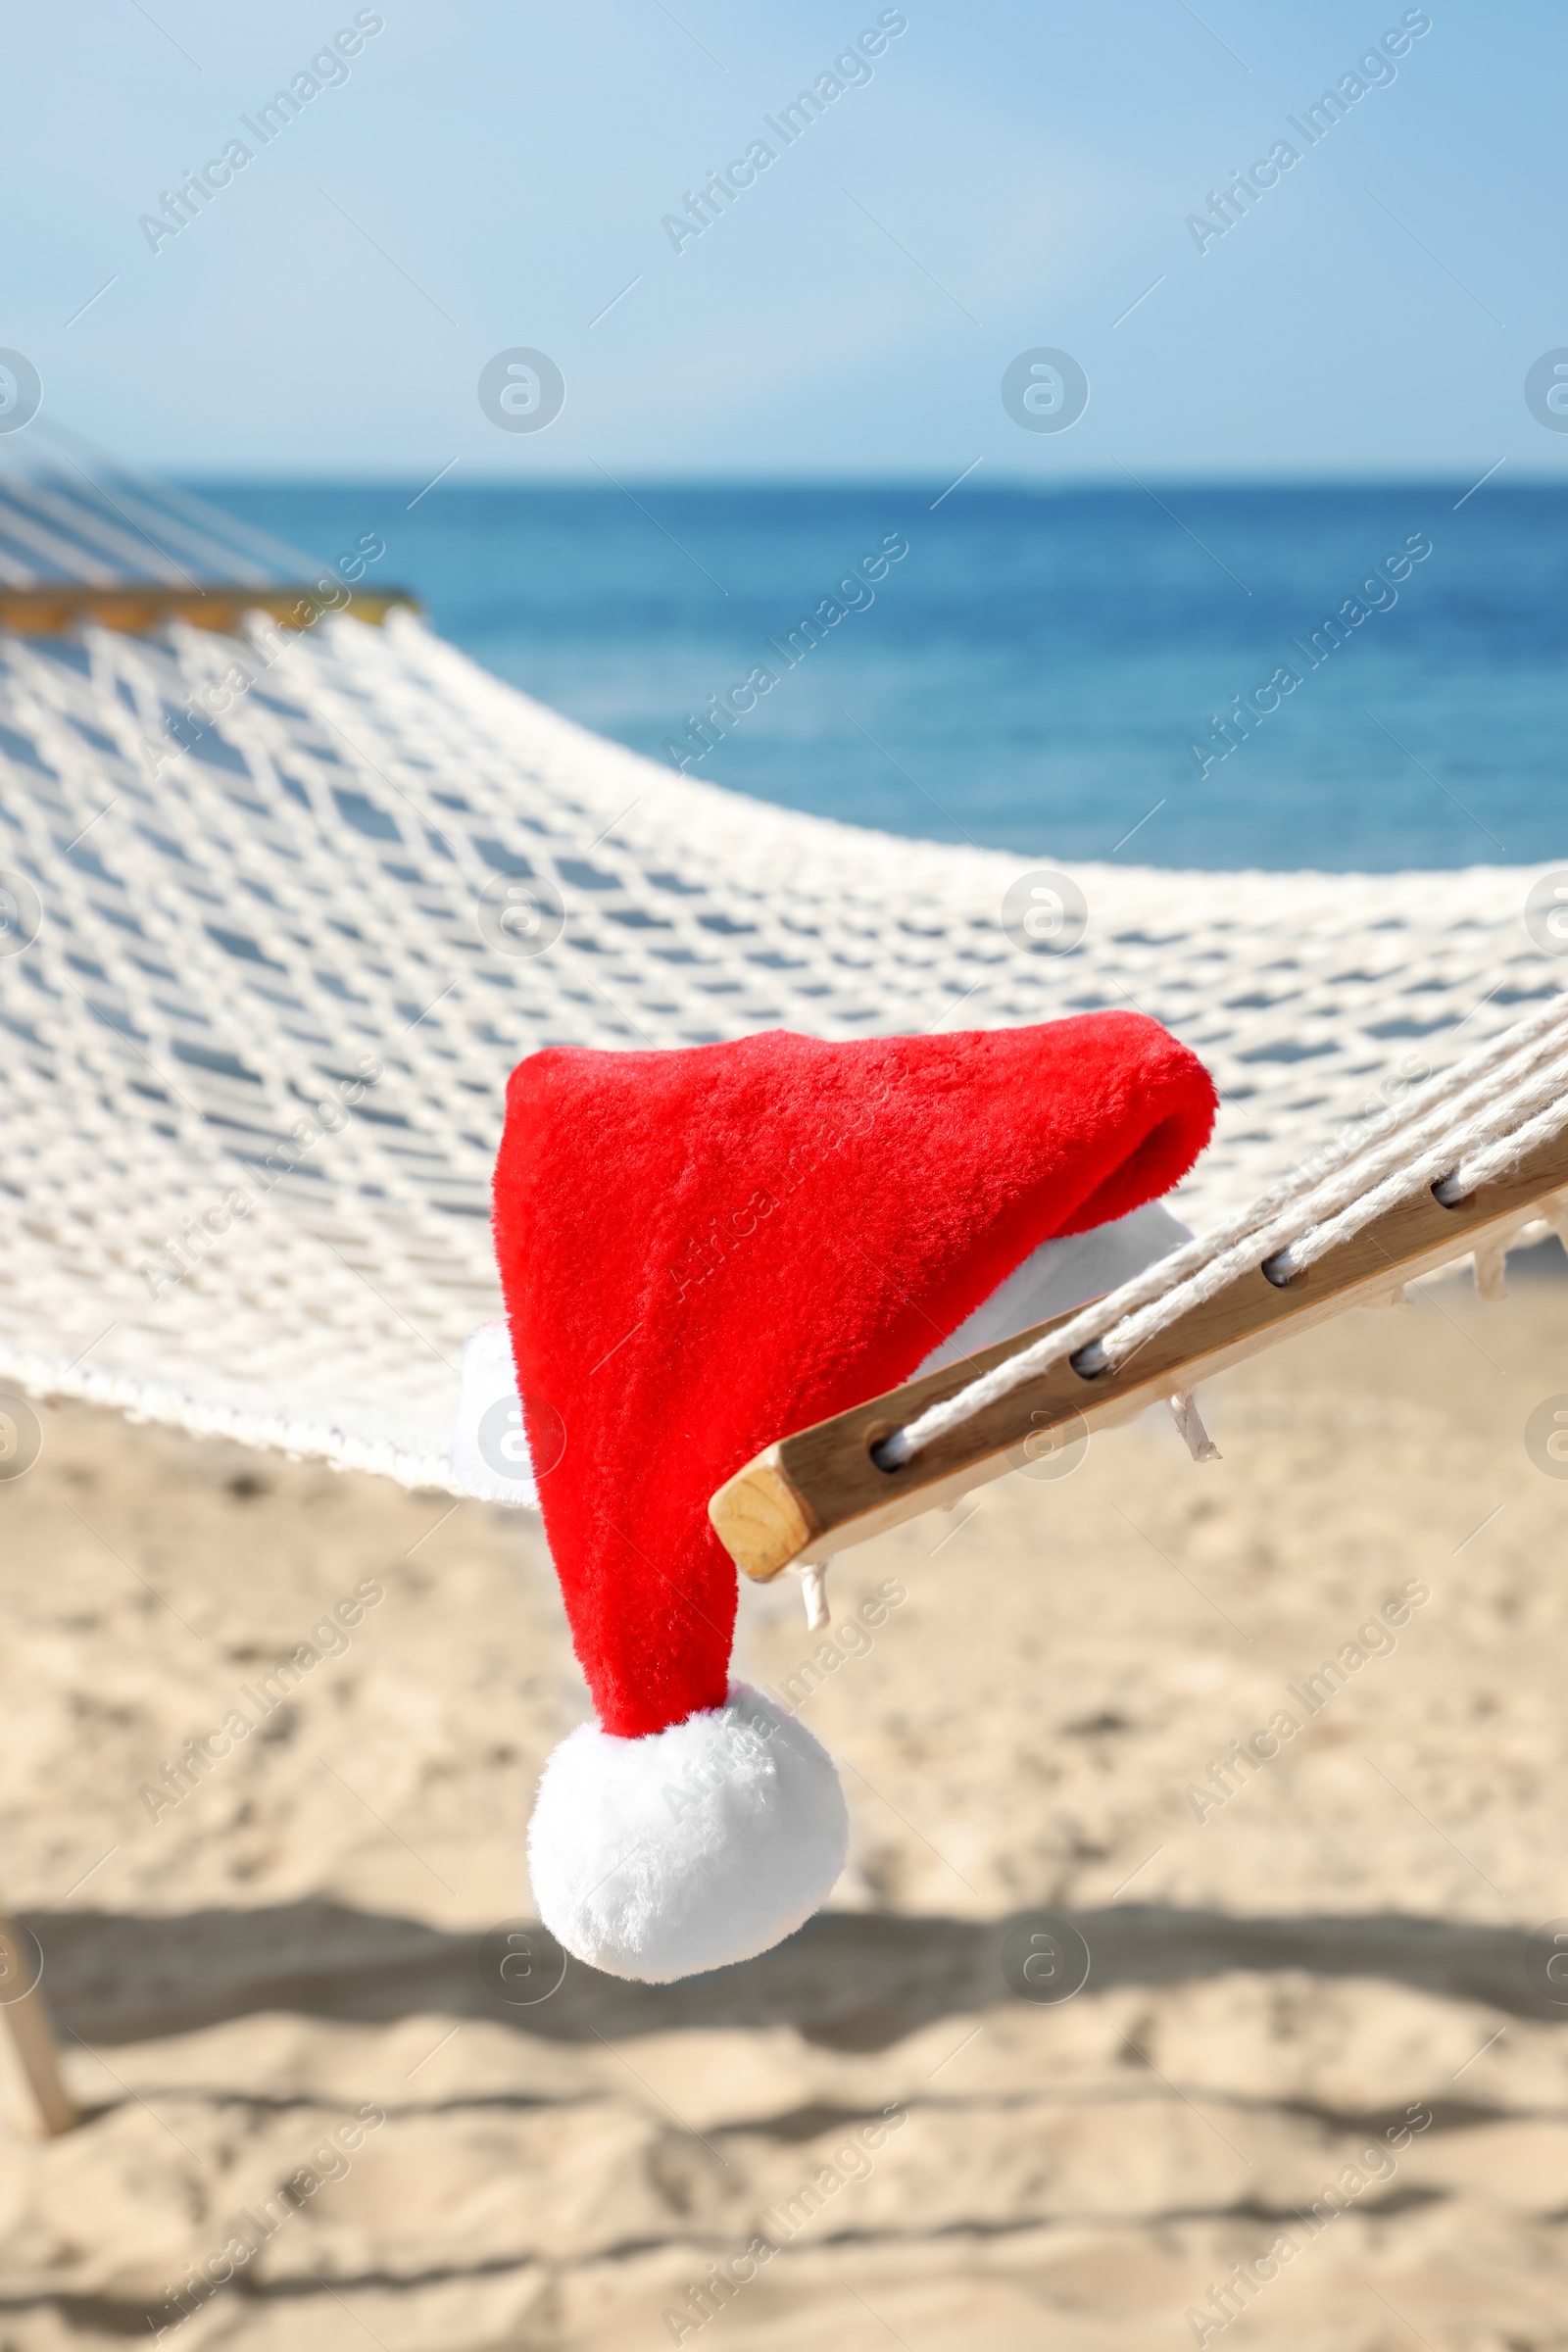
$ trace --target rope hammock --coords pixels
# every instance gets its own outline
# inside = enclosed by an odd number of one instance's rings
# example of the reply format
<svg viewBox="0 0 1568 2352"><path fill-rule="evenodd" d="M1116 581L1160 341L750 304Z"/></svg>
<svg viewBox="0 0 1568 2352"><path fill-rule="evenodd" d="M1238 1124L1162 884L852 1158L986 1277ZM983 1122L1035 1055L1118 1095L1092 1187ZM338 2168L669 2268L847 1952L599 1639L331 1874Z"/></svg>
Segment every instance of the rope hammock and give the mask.
<svg viewBox="0 0 1568 2352"><path fill-rule="evenodd" d="M1311 1252L1376 1188L1494 1142L1480 1115L1496 1039L1538 1004L1537 1049L1510 1045L1503 1064L1521 1107L1552 1101L1555 967L1521 919L1532 874L1502 868L1385 875L1183 873L1078 865L1088 928L1070 955L1008 934L1002 901L1038 860L877 835L759 804L685 778L592 735L481 670L382 596L368 624L337 611L282 633L263 607L321 570L171 491L66 458L50 472L0 481L0 599L62 583L145 584L172 601L140 635L80 610L67 634L0 634L0 1019L6 1036L0 1159L14 1238L0 1262L0 1389L107 1404L136 1416L461 1493L448 1453L464 1338L500 1311L486 1214L508 1071L545 1043L664 1048L784 1026L829 1038L1032 1021L1102 1006L1135 1006L1160 1019L1208 1063L1224 1100L1214 1143L1173 1204L1204 1239L1075 1323L1070 1345L1124 1351L1245 1249ZM1290 1176L1301 1153L1370 1139L1316 1180ZM961 1401L898 1436L913 1455ZM236 623L222 586L249 585L257 604Z"/></svg>
<svg viewBox="0 0 1568 2352"><path fill-rule="evenodd" d="M713 1498L713 1522L749 1575L801 1567L817 1623L826 1539L868 1534L1007 1465L1019 1435L1167 1399L1199 1459L1209 1455L1190 1379L1288 1327L1474 1250L1479 1288L1495 1295L1507 1246L1543 1233L1568 1197L1568 1003L1523 918L1533 874L1231 875L1077 866L1088 927L1066 955L1004 920L1041 862L881 836L745 801L606 743L491 677L426 631L397 590L364 581L379 543L368 533L327 572L174 492L62 454L51 468L0 478L0 1179L12 1203L0 1304L0 1453L23 1394L73 1399L462 1494L449 1450L465 1340L500 1310L487 1203L511 1068L545 1044L661 1048L783 1026L828 1039L1025 1022L1108 1006L1150 1012L1203 1057L1223 1100L1214 1143L1173 1200L1200 1237L1099 1301L773 1446ZM5 2015L46 2130L75 2120L35 1984ZM0 1919L7 1973L24 1947Z"/></svg>

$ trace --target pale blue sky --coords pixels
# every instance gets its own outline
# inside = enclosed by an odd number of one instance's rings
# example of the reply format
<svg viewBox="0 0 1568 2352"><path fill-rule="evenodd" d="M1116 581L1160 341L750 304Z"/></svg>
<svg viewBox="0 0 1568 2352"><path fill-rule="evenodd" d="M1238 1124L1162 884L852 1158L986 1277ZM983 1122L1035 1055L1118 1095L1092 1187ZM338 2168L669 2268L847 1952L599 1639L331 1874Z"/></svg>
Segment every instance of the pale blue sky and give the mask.
<svg viewBox="0 0 1568 2352"><path fill-rule="evenodd" d="M429 475L456 458L467 478L910 475L947 482L970 465L1029 480L1389 474L1562 473L1568 443L1527 412L1522 380L1539 354L1568 342L1557 158L1568 20L1539 0L1495 12L1433 0L1430 29L1236 225L1200 254L1183 219L1292 131L1287 124L1410 13L1394 0L1327 0L1311 9L1224 0L1115 0L1097 6L908 2L907 27L789 149L762 125L885 14L873 1L575 0L568 7L385 0L382 28L266 148L240 124L363 13L343 0L271 0L265 11L177 0L84 0L12 15L0 171L9 237L1 341L36 364L51 419L132 461L180 471ZM475 386L486 360L517 345L548 352L566 379L565 410L546 432L504 433L482 415ZM1002 372L1022 349L1067 350L1091 380L1089 411L1068 433L1024 432L1002 407ZM257 151L203 215L152 252L137 218L237 136ZM759 137L780 151L730 210L676 253L660 220Z"/></svg>

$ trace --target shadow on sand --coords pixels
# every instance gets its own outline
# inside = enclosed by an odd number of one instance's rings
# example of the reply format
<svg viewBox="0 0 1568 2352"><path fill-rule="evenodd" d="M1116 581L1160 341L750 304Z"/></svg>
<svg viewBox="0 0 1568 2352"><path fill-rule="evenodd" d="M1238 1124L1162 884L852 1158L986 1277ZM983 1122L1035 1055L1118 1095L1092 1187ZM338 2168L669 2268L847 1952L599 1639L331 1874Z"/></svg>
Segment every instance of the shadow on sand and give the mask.
<svg viewBox="0 0 1568 2352"><path fill-rule="evenodd" d="M93 2043L154 2038L267 2010L375 2024L417 2012L492 2020L552 2041L671 2031L793 2026L815 2044L857 2052L884 2049L928 2023L1014 1998L1001 1965L1005 1938L1054 1919L1073 1927L1089 1948L1091 1989L1211 1979L1237 1970L1375 1979L1545 2022L1568 2022L1568 2007L1543 1997L1540 1961L1527 1973L1527 1931L1391 1914L1248 1917L1141 1904L1055 1914L1034 1911L978 1924L952 1918L825 1913L760 1958L670 1985L630 1984L564 1958L542 1932L512 1920L487 1933L452 1933L412 1919L372 1914L320 1899L252 1910L211 1909L171 1916L32 1913L24 1918L45 1952L43 1989L60 2023ZM514 1951L503 1983L509 1927L526 1938ZM560 1977L548 1998L526 1997Z"/></svg>

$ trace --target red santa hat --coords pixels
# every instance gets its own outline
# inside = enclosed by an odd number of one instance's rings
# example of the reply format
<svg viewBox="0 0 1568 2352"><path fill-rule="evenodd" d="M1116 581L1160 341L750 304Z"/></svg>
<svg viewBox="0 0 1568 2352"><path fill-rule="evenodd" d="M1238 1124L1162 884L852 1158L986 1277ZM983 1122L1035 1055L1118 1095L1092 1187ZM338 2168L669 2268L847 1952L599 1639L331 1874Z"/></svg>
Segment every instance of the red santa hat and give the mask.
<svg viewBox="0 0 1568 2352"><path fill-rule="evenodd" d="M1051 1308L1019 1293L1018 1269L1051 1254L1040 1247L1124 1223L1182 1177L1209 1136L1215 1096L1203 1066L1152 1019L1110 1011L1023 1028L830 1043L777 1031L686 1050L621 1053L551 1047L514 1071L494 1187L494 1235L534 1484L597 1720L572 1733L546 1764L530 1831L530 1872L542 1918L568 1950L612 1974L663 1982L765 1950L822 1903L845 1862L848 1821L834 1766L811 1733L770 1700L730 1678L737 1574L707 1518L709 1496L764 1445L899 1383L955 1337L974 1345L990 1301L1010 1296L1015 1329ZM528 1461L480 1443L481 1467L497 1499L528 1497Z"/></svg>

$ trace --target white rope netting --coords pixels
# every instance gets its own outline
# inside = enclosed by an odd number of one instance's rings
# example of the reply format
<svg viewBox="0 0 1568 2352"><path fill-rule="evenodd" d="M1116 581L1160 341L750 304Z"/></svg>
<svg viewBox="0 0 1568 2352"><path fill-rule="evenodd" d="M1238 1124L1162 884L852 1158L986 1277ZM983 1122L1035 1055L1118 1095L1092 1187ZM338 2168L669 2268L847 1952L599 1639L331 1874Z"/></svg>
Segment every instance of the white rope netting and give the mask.
<svg viewBox="0 0 1568 2352"><path fill-rule="evenodd" d="M1003 896L1037 860L883 837L762 806L681 777L586 732L485 673L406 615L379 631L336 616L286 642L260 622L243 643L180 625L148 639L87 626L76 639L0 639L0 1010L5 1097L0 1170L11 1207L0 1264L0 1387L72 1397L443 1488L463 1338L499 1309L486 1213L508 1072L546 1042L662 1048L783 1025L828 1037L1009 1023L1130 1004L1161 1019L1207 1061L1224 1098L1215 1142L1176 1205L1200 1229L1215 1225L1352 1123L1378 1121L1426 1071L1451 1065L1553 991L1559 971L1522 920L1532 874L1506 868L1395 876L1217 874L1077 866L1088 929L1069 956L1015 945L1002 926ZM165 724L207 691L228 706L182 755Z"/></svg>

